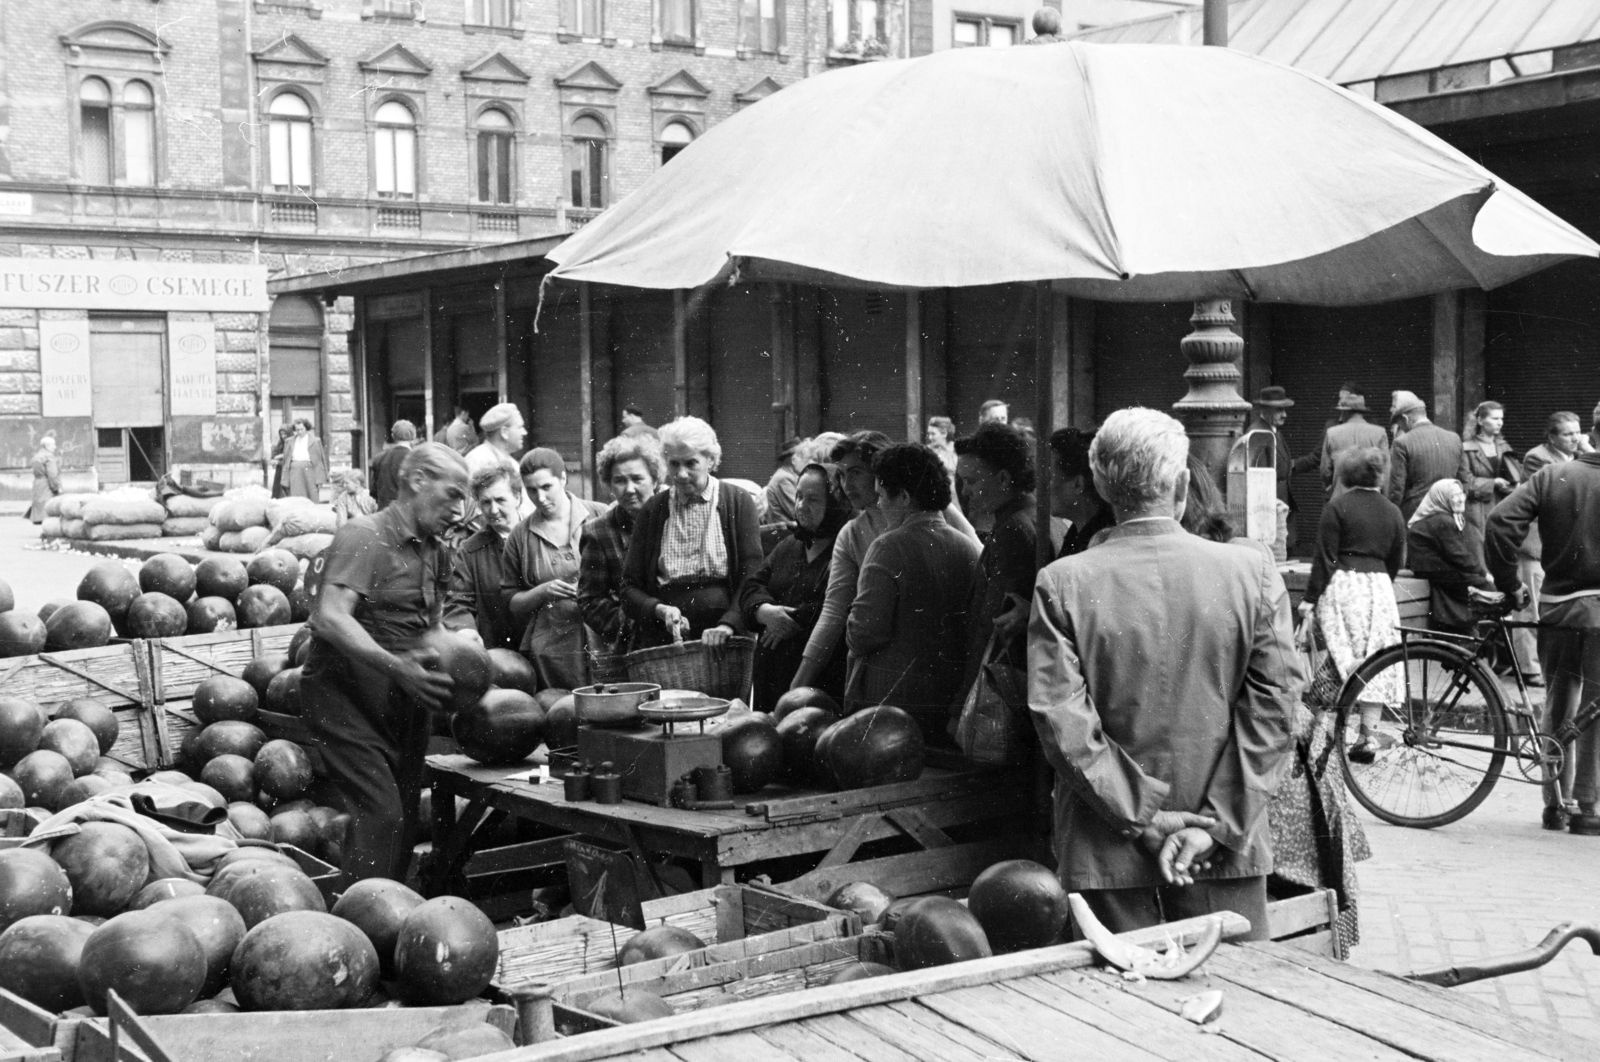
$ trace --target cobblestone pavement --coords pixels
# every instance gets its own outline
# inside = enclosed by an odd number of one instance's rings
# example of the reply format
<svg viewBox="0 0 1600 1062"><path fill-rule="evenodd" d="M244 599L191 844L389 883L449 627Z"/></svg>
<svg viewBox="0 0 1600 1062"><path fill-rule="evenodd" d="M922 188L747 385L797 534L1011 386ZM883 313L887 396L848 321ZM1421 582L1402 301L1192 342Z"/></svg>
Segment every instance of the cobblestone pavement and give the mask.
<svg viewBox="0 0 1600 1062"><path fill-rule="evenodd" d="M1561 921L1584 921L1600 926L1600 839L1540 829L1541 794L1535 786L1518 783L1514 766L1508 762L1506 772L1484 804L1456 824L1429 831L1390 826L1358 810L1371 842L1374 859L1357 865L1362 892L1360 911L1362 942L1352 951L1351 962L1396 973L1508 954L1532 946ZM1565 1031L1595 1038L1600 1059L1600 959L1579 940L1544 968L1453 988L1505 1014L1557 1025Z"/></svg>

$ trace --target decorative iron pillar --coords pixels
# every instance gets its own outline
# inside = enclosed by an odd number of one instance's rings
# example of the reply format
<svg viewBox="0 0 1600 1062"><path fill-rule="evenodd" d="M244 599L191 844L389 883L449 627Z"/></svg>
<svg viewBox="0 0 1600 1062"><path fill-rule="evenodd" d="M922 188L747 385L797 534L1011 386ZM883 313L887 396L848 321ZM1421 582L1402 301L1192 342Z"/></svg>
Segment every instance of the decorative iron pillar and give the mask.
<svg viewBox="0 0 1600 1062"><path fill-rule="evenodd" d="M1172 408L1184 423L1190 438L1191 453L1198 457L1221 483L1231 443L1242 430L1251 405L1240 396L1238 387L1243 377L1238 365L1244 350L1244 339L1235 331L1230 299L1197 300L1190 321L1195 329L1180 341L1180 348L1189 364L1184 374L1189 392Z"/></svg>

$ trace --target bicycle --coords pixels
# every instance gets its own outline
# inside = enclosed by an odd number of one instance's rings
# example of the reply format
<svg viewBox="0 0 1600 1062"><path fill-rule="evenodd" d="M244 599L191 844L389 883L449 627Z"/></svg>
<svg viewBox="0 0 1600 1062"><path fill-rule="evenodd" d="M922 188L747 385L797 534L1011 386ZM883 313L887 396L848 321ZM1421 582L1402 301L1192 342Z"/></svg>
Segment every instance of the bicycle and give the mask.
<svg viewBox="0 0 1600 1062"><path fill-rule="evenodd" d="M1334 739L1347 788L1364 808L1389 824L1429 829L1455 822L1482 804L1500 778L1506 759L1513 756L1524 783L1553 786L1576 736L1600 718L1600 700L1587 705L1553 733L1542 730L1540 714L1531 701L1510 632L1538 628L1542 624L1508 619L1513 602L1474 602L1478 630L1470 635L1400 626L1401 642L1373 653L1346 678L1337 700ZM1367 737L1372 763L1353 762L1348 754L1359 738L1364 692L1397 667L1401 695L1396 703L1383 703ZM1504 646L1519 700L1511 705L1489 662L1496 646Z"/></svg>

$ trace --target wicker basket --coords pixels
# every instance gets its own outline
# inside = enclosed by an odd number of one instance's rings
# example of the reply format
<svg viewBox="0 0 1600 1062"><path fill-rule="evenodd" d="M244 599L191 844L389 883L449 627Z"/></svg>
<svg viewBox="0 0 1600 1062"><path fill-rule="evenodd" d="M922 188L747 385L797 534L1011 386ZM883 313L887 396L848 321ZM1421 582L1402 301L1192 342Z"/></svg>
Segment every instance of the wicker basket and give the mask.
<svg viewBox="0 0 1600 1062"><path fill-rule="evenodd" d="M685 689L724 699L749 698L756 639L746 636L733 636L717 651L709 650L700 640L634 651L627 655L628 681L656 683L665 689Z"/></svg>

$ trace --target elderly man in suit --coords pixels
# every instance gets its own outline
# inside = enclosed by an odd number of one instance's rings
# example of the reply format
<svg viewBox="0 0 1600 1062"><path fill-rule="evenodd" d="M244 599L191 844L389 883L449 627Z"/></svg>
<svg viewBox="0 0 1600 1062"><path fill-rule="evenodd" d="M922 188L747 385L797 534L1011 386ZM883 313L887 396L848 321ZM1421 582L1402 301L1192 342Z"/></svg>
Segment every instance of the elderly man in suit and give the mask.
<svg viewBox="0 0 1600 1062"><path fill-rule="evenodd" d="M1385 493L1401 510L1409 521L1433 484L1439 480L1456 478L1462 452L1462 440L1458 434L1431 422L1424 402L1413 392L1401 390L1393 392L1390 415L1404 431L1395 440L1391 449L1390 477Z"/></svg>
<svg viewBox="0 0 1600 1062"><path fill-rule="evenodd" d="M1269 554L1250 545L1211 542L1185 532L1179 522L1188 491L1188 442L1181 424L1159 411L1133 407L1110 415L1095 436L1090 457L1096 489L1111 505L1118 523L1085 552L1052 563L1038 576L1029 629L1029 704L1045 755L1055 771L1055 846L1062 885L1083 895L1102 922L1118 932L1226 909L1246 915L1256 939L1266 939L1266 877L1273 865L1265 811L1290 758L1290 713L1305 679L1293 638L1289 594Z"/></svg>
<svg viewBox="0 0 1600 1062"><path fill-rule="evenodd" d="M1335 412L1339 422L1329 426L1325 434L1320 461L1320 470L1325 492L1332 496L1344 492L1335 480L1335 473L1340 455L1351 450L1375 447L1387 452L1389 448L1388 434L1382 426L1366 420L1368 410L1364 393L1347 384L1341 389Z"/></svg>

